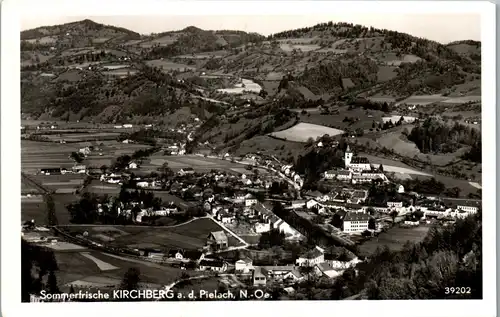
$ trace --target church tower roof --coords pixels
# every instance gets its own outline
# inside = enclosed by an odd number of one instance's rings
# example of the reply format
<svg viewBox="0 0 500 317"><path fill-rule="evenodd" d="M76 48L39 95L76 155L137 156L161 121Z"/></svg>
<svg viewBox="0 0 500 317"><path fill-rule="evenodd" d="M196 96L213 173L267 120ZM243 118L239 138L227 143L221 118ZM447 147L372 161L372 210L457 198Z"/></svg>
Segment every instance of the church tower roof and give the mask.
<svg viewBox="0 0 500 317"><path fill-rule="evenodd" d="M347 145L346 152L351 152L350 147L351 146Z"/></svg>

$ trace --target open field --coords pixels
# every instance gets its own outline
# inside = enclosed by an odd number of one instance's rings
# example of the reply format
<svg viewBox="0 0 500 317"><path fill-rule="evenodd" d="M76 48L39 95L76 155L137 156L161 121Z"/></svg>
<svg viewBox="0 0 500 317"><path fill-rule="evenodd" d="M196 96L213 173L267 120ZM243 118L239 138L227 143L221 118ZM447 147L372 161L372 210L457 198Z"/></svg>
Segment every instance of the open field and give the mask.
<svg viewBox="0 0 500 317"><path fill-rule="evenodd" d="M344 131L338 129L330 128L324 126L306 123L300 123L290 128L282 131L270 133L270 135L279 139L281 139L298 142L307 142L309 138L315 139L324 135L327 134L331 136L339 135L344 133Z"/></svg>
<svg viewBox="0 0 500 317"><path fill-rule="evenodd" d="M431 176L430 174L412 169L408 168L404 168L395 166L387 165L383 165L383 168L385 172L390 172L406 174L414 175Z"/></svg>
<svg viewBox="0 0 500 317"><path fill-rule="evenodd" d="M151 61L146 61L146 65L154 67L158 67L164 71L170 71L174 70L183 71L194 70L197 68L184 64L176 63L171 61L163 60L149 60Z"/></svg>
<svg viewBox="0 0 500 317"><path fill-rule="evenodd" d="M73 283L101 288L108 286L116 286L120 284L126 271L130 268L135 268L139 269L141 282L149 284L153 287L158 287L162 285L166 285L178 279L184 271L180 269L136 260L118 256L110 255L95 251L91 251L87 253L92 259L88 258L77 252L56 252L56 259L58 263L59 269L57 276L59 285L61 286ZM94 261L94 259L102 264L105 263L107 267L115 266L115 269L102 271ZM191 272L195 276L198 272Z"/></svg>
<svg viewBox="0 0 500 317"><path fill-rule="evenodd" d="M403 245L408 241L412 242L417 243L423 240L427 234L430 228L429 226L421 226L413 228L405 228L395 227L390 229L386 232L382 233L377 237L375 237L370 240L365 242L359 246L360 253L365 256L369 256L375 251L377 247L383 248L386 244L389 248L389 249L394 251L401 250Z"/></svg>
<svg viewBox="0 0 500 317"><path fill-rule="evenodd" d="M294 50L299 50L303 52L304 52L314 51L319 49L322 48L318 45L310 44L312 45L290 44L280 44L280 49L286 52L291 52Z"/></svg>
<svg viewBox="0 0 500 317"><path fill-rule="evenodd" d="M150 157L150 161L144 163L141 167L140 171L156 171L162 164L166 162L172 170L177 171L183 168L191 167L197 171L209 171L212 169L220 169L229 171L233 168L241 168L243 165L236 163L232 163L231 161L194 155L174 156L165 156L158 153Z"/></svg>
<svg viewBox="0 0 500 317"><path fill-rule="evenodd" d="M437 102L448 104L460 104L472 101L481 101L481 96L474 96L448 97L437 94L433 95L424 95L412 96L397 103L398 104L424 105L428 105L434 103L439 103Z"/></svg>
<svg viewBox="0 0 500 317"><path fill-rule="evenodd" d="M88 259L89 259L94 262L101 271L106 271L113 270L118 268L91 255L90 253L86 252L81 252L80 254Z"/></svg>
<svg viewBox="0 0 500 317"><path fill-rule="evenodd" d="M139 245L162 248L170 248L199 249L206 245L206 239L210 232L223 230L220 226L210 219L203 218L178 226L169 228L155 227L130 227L124 226L106 227L106 231L102 231L102 227L96 226L89 226L67 227L66 229L71 232L83 233L85 231L89 232L88 238L98 241L108 243L111 245L121 247L131 247L135 248ZM228 233L226 233L229 239L229 245L234 246L238 245L238 241Z"/></svg>
<svg viewBox="0 0 500 317"><path fill-rule="evenodd" d="M260 152L266 155L273 155L279 159L286 159L290 155L295 157L303 151L305 145L302 143L281 140L265 135L260 136L256 136L250 139L244 141L240 143L238 148L235 151L235 155L240 156L251 153Z"/></svg>
<svg viewBox="0 0 500 317"><path fill-rule="evenodd" d="M262 87L258 84L248 79L242 79L242 83L240 84L236 84L233 88L229 88L219 89L217 91L230 94L242 94L247 91L258 93L262 90Z"/></svg>
<svg viewBox="0 0 500 317"><path fill-rule="evenodd" d="M68 144L62 144L46 142L41 142L21 140L21 165L22 171L30 173L38 172L42 168L56 168L61 167L70 168L73 166L73 162L68 159L68 155L73 151L79 150Z"/></svg>
<svg viewBox="0 0 500 317"><path fill-rule="evenodd" d="M66 174L64 175L34 175L30 176L32 179L46 188L52 190L65 189L69 188L72 189L76 189L84 182L85 175L81 174Z"/></svg>
<svg viewBox="0 0 500 317"><path fill-rule="evenodd" d="M34 219L37 224L44 225L48 224L48 220L46 212L46 205L42 198L22 198L21 203L21 218L22 222ZM70 215L66 208L66 205L77 200L79 198L72 194L54 194L53 197L55 205L55 211L59 224L63 225L65 224L69 224Z"/></svg>
<svg viewBox="0 0 500 317"><path fill-rule="evenodd" d="M382 122L383 112L379 111L367 110L360 108L349 109L348 107L337 107L338 113L332 114L321 114L317 108L311 109L305 109L308 114L300 114L300 121L302 122L321 125L342 130L349 128L351 130L355 130L359 128L365 130L372 128L373 121L378 122ZM356 120L352 122L344 121L346 117Z"/></svg>

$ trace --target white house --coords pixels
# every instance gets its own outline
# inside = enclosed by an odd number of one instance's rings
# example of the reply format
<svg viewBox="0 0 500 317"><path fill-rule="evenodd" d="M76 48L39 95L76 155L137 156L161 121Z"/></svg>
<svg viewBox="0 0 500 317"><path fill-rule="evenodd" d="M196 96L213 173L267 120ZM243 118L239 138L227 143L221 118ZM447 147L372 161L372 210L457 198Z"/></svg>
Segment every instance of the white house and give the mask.
<svg viewBox="0 0 500 317"><path fill-rule="evenodd" d="M226 262L225 261L217 260L209 260L203 259L202 261L201 259L199 266L199 270L203 271L207 271L209 270L219 272L224 272L226 271L228 266Z"/></svg>
<svg viewBox="0 0 500 317"><path fill-rule="evenodd" d="M387 206L389 207L398 208L402 208L403 206L403 202L387 202Z"/></svg>
<svg viewBox="0 0 500 317"><path fill-rule="evenodd" d="M327 179L334 179L336 177L337 173L337 171L333 170L329 170L324 172L324 178Z"/></svg>
<svg viewBox="0 0 500 317"><path fill-rule="evenodd" d="M138 168L138 164L135 162L131 162L128 164L128 168L131 169L136 169Z"/></svg>
<svg viewBox="0 0 500 317"><path fill-rule="evenodd" d="M312 207L318 206L319 202L314 199L311 199L306 202L306 208L309 209L314 208Z"/></svg>
<svg viewBox="0 0 500 317"><path fill-rule="evenodd" d="M397 192L400 193L404 193L405 191L404 186L402 185L398 185L397 188Z"/></svg>
<svg viewBox="0 0 500 317"><path fill-rule="evenodd" d="M260 233L269 232L271 229L271 224L269 223L256 223L254 229L256 233Z"/></svg>
<svg viewBox="0 0 500 317"><path fill-rule="evenodd" d="M313 267L317 264L324 262L324 252L323 252L318 248L313 248L315 249L309 251L303 255L302 255L297 259L296 260L296 265L301 266L309 266Z"/></svg>
<svg viewBox="0 0 500 317"><path fill-rule="evenodd" d="M235 262L235 269L236 273L251 273L249 272L254 269L253 268L252 262L253 263L252 259L246 257L244 258L239 260Z"/></svg>
<svg viewBox="0 0 500 317"><path fill-rule="evenodd" d="M294 229L287 223L281 219L280 219L273 223L272 227L275 229L279 230L281 232L285 233L285 235L293 235L297 234L297 231Z"/></svg>
<svg viewBox="0 0 500 317"><path fill-rule="evenodd" d="M248 207L249 207L257 203L257 199L255 197L251 196L251 197L245 199L245 206Z"/></svg>
<svg viewBox="0 0 500 317"><path fill-rule="evenodd" d="M359 233L363 232L368 229L368 225L369 221L372 217L368 215L363 213L347 213L343 220L343 231L346 233Z"/></svg>
<svg viewBox="0 0 500 317"><path fill-rule="evenodd" d="M349 170L343 170L338 172L336 176L337 180L344 181L349 181L351 180L353 176L351 171Z"/></svg>
<svg viewBox="0 0 500 317"><path fill-rule="evenodd" d="M131 124L125 124L124 123L123 128L131 128L134 126Z"/></svg>

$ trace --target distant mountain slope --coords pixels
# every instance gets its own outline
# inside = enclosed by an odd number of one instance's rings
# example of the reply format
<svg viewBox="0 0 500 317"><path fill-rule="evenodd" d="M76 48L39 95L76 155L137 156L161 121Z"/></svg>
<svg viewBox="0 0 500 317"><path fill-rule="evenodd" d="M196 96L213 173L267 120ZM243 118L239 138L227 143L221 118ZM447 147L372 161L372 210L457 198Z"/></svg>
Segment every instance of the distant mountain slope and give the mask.
<svg viewBox="0 0 500 317"><path fill-rule="evenodd" d="M79 47L91 46L94 44L100 44L108 42L124 42L129 40L140 39L140 34L124 28L101 24L87 19L81 21L73 22L60 25L39 27L34 29L26 30L21 32L21 39L27 47L30 44L41 46L66 47L76 48Z"/></svg>
<svg viewBox="0 0 500 317"><path fill-rule="evenodd" d="M480 77L481 43L473 41L452 42L446 45L398 32L344 23L323 23L310 27L280 32L267 37L254 33L230 30L203 30L193 26L180 30L144 36L129 30L85 20L56 26L41 27L21 32L22 90L22 109L25 113L71 119L77 113L79 119L103 118L113 120L120 116L168 116L184 105L194 112L222 114L226 111L222 104L239 102L240 97L236 95L223 95L216 89L232 87L239 77L252 79L263 87L263 93L252 96L264 102L276 102L276 107L291 107L313 106L361 97L380 97L395 101L403 100L411 95L444 94L451 96L477 96L481 87ZM203 73L225 74L224 79L216 76L202 76ZM211 99L212 103L199 102Z"/></svg>

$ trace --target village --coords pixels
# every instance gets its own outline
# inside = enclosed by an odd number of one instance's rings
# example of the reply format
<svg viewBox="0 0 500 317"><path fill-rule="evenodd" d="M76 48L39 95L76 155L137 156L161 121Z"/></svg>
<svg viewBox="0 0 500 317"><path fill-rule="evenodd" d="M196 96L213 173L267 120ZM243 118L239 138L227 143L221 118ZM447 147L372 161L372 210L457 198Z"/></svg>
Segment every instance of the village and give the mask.
<svg viewBox="0 0 500 317"><path fill-rule="evenodd" d="M163 218L181 219L188 222L209 219L221 229L206 234L204 246L192 249L157 247L138 242L134 245L117 246L111 237L107 240L91 234L91 230L72 232L63 226L56 228L59 237L54 236L49 227L39 226L29 221L23 224L23 239L31 243L46 245L73 244L135 258L144 261L177 267L184 271L205 272L222 276L230 276L234 281L228 284L228 288L263 287L279 284L285 293L293 292L293 286L313 277L332 279L342 275L345 270L364 260L356 254L357 244L374 238L395 226L406 228L422 226L449 225L480 210L480 205L470 201L451 202L406 191L403 185L391 182L384 172L382 166L374 166L364 157L355 156L348 144L344 154L344 167L324 172L322 179L330 185L327 192L303 190L304 177L293 171L293 165L282 163L275 158L257 154L250 154L243 157L233 157L227 153L218 156L203 154L185 156L180 143L164 147L161 152L180 157L228 161L243 166L237 172L214 168L208 171L185 167L174 170L165 163L155 171L141 172L141 165L149 153L134 156L139 159L116 160L121 163L105 168L90 168L76 163L71 169L57 168L40 169L40 173L46 176L64 174L84 174L95 182L118 187L119 195L93 198L95 219L103 219L114 211L113 222L128 226L157 226ZM291 256L264 260L254 254L265 253L272 257L269 243L263 248L263 236L271 240L280 235L276 247L300 245L302 251ZM335 248L311 244L308 226L296 225L304 220L335 241ZM393 194L382 203L370 204L373 188L383 185L393 187ZM85 157L100 149L86 147L76 151ZM157 199L155 194L167 191L172 199Z"/></svg>

